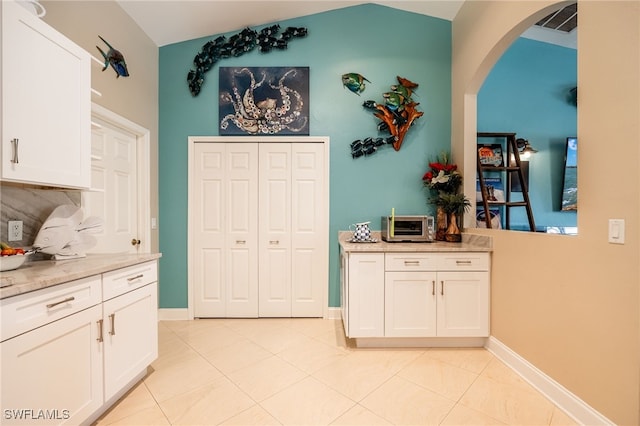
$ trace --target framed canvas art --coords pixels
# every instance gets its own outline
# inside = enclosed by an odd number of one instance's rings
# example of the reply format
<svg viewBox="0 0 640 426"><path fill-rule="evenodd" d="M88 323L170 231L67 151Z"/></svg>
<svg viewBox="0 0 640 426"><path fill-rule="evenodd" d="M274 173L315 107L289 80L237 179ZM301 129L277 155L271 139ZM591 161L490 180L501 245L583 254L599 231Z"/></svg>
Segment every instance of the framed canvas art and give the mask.
<svg viewBox="0 0 640 426"><path fill-rule="evenodd" d="M219 71L219 135L309 135L309 67L221 67Z"/></svg>

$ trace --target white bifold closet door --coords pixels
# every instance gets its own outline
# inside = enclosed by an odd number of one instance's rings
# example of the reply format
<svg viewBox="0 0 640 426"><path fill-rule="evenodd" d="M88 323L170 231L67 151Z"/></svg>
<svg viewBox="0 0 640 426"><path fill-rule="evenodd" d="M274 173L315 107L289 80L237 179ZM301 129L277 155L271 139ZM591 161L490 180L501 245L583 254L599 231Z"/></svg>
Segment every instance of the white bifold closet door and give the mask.
<svg viewBox="0 0 640 426"><path fill-rule="evenodd" d="M312 142L208 142L209 137L194 141L190 188L191 271L194 317L323 317L328 289L328 228L326 143Z"/></svg>
<svg viewBox="0 0 640 426"><path fill-rule="evenodd" d="M323 242L323 222L326 211L324 204L324 146L319 143L261 143L259 147L259 277L259 317L317 317L323 314L323 291L327 291L325 253L327 249Z"/></svg>
<svg viewBox="0 0 640 426"><path fill-rule="evenodd" d="M190 208L194 208L192 226L193 249L194 311L196 317L258 317L258 183L258 148L256 144L240 143L200 143L195 145L193 194L195 195Z"/></svg>

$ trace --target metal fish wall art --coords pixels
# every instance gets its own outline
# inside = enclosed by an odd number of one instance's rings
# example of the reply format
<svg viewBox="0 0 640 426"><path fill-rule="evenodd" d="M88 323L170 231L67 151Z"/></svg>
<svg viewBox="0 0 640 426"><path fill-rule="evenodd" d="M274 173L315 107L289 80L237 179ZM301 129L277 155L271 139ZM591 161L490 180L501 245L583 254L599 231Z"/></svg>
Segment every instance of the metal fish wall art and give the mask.
<svg viewBox="0 0 640 426"><path fill-rule="evenodd" d="M389 132L390 136L383 138L367 138L355 141L350 144L352 159L374 154L380 146L390 144L398 152L409 129L424 113L417 110L418 103L412 100L412 96L418 84L397 75L398 84L392 85L390 91L383 94L383 103L379 103L369 99L363 103L363 107L374 111L374 116L380 120L377 126L380 132Z"/></svg>
<svg viewBox="0 0 640 426"><path fill-rule="evenodd" d="M345 87L355 94L360 95L365 89L365 85L364 81L371 82L359 73L347 73L342 75L342 82L344 87Z"/></svg>
<svg viewBox="0 0 640 426"><path fill-rule="evenodd" d="M306 37L307 29L303 27L288 27L280 34L280 27L277 23L257 31L250 28L246 28L230 37L220 36L206 43L194 58L193 63L195 67L188 72L187 79L189 90L194 97L199 94L207 72L220 60L232 57L238 57L253 50L257 47L260 52L267 53L273 50L286 50L290 39Z"/></svg>
<svg viewBox="0 0 640 426"><path fill-rule="evenodd" d="M97 46L95 47L99 50L103 57L105 62L102 71L106 71L110 64L116 73L117 79L121 76L128 77L129 75L126 63L124 57L122 53L111 46L105 39L98 35L98 37L108 46L108 50L106 53L99 47Z"/></svg>

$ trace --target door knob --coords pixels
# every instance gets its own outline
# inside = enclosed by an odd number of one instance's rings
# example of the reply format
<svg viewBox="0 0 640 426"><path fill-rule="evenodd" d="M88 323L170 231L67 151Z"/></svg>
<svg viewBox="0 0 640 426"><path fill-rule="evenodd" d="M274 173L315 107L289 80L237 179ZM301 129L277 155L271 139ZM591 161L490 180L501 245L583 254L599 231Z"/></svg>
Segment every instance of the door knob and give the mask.
<svg viewBox="0 0 640 426"><path fill-rule="evenodd" d="M133 246L140 245L141 241L138 239L133 238L131 241L131 243Z"/></svg>

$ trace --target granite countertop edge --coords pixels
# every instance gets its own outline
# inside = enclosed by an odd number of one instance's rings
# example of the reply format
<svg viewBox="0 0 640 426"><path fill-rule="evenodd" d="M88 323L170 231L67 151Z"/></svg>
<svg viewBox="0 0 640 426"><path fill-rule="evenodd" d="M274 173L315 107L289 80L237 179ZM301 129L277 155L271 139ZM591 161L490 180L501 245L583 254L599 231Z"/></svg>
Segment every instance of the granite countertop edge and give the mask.
<svg viewBox="0 0 640 426"><path fill-rule="evenodd" d="M439 241L427 243L423 242L416 243L402 242L386 242L382 240L380 231L372 231L371 236L377 241L374 243L354 243L349 241L352 237L351 231L339 231L338 236L338 241L342 249L346 252L492 252L492 240L490 236L462 233L462 242L458 243L454 243Z"/></svg>
<svg viewBox="0 0 640 426"><path fill-rule="evenodd" d="M21 267L15 270L0 272L0 300L11 297L87 277L158 259L163 255L159 253L141 253L139 254L88 254L82 258L63 260L46 260L28 261Z"/></svg>

